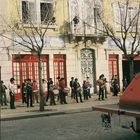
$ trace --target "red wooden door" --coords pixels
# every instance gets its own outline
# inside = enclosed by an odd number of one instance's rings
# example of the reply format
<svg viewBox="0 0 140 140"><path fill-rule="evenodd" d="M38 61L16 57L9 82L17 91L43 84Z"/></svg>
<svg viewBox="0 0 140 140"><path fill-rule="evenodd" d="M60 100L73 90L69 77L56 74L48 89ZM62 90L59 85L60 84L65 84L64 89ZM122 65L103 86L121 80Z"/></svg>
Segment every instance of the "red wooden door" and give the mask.
<svg viewBox="0 0 140 140"><path fill-rule="evenodd" d="M38 81L39 77L38 79L38 58L35 56L33 56L28 54L26 55L13 55L12 64L12 69L13 77L15 78L16 82L16 84L20 85L20 89L17 89L16 94L17 92L17 98L21 98L21 86L24 80L25 79L29 79ZM48 55L42 55L42 78L47 80L49 76L49 60L48 62L49 58Z"/></svg>
<svg viewBox="0 0 140 140"><path fill-rule="evenodd" d="M114 75L118 75L117 76L119 82L119 72L118 59L118 55L114 54L109 54L109 80L111 83L111 79L112 79Z"/></svg>
<svg viewBox="0 0 140 140"><path fill-rule="evenodd" d="M65 78L65 83L67 83L66 72L66 55L62 54L54 54L54 59L53 63L54 71L54 83L56 83L56 80L59 75L60 79L61 77Z"/></svg>

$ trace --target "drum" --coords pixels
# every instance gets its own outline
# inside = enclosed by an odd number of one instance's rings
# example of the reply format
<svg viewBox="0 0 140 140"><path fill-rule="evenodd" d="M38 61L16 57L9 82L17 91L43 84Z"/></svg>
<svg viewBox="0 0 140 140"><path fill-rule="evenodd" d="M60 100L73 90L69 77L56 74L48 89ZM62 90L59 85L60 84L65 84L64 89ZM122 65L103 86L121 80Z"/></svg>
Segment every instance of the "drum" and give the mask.
<svg viewBox="0 0 140 140"><path fill-rule="evenodd" d="M53 91L54 95L59 95L59 90L58 89L54 89Z"/></svg>
<svg viewBox="0 0 140 140"><path fill-rule="evenodd" d="M66 94L67 97L70 92L70 88L66 87L65 89L64 87L64 91Z"/></svg>

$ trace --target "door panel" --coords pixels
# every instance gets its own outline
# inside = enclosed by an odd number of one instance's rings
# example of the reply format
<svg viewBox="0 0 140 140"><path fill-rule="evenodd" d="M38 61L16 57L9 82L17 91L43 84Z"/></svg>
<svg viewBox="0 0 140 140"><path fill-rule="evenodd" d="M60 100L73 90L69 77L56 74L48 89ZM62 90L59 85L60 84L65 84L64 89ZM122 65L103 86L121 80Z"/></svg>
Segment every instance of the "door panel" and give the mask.
<svg viewBox="0 0 140 140"><path fill-rule="evenodd" d="M58 75L60 77L66 78L65 79L65 83L67 83L66 70L66 55L62 54L54 54L54 60L53 64L54 70L54 83L56 83Z"/></svg>
<svg viewBox="0 0 140 140"><path fill-rule="evenodd" d="M12 60L12 70L13 76L16 80L16 84L20 85L20 89L18 89L17 88L16 93L21 93L21 86L25 78L26 79L31 78L29 79L38 81L39 77L38 79L38 61L37 57L29 55L20 55L20 58L19 55L13 55ZM49 59L48 55L42 55L42 78L47 80L49 76ZM20 96L19 98L21 98ZM20 95L21 97L21 94Z"/></svg>

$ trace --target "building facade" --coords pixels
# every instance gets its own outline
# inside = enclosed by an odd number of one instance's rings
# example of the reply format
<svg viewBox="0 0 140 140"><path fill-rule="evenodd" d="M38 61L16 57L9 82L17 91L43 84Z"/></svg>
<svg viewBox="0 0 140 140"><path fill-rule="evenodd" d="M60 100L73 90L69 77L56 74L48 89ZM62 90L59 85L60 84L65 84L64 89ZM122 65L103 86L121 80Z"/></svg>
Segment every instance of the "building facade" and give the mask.
<svg viewBox="0 0 140 140"><path fill-rule="evenodd" d="M21 39L21 37L25 39L28 37L22 34L24 32L22 26L26 29L30 29L32 24L32 28L37 29L41 27L45 30L47 28L48 22L52 17L55 17L55 23L49 25L45 36L44 43L44 47L42 53L42 78L47 80L50 76L55 83L58 76L64 77L68 87L71 77L77 78L82 86L82 81L86 79L86 77L90 77L92 85L92 91L93 93L97 92L98 88L96 84L98 77L103 73L107 79L108 90L109 90L111 82L113 75L117 75L121 89L122 87L122 80L124 75L127 76L129 75L128 68L128 64L121 50L115 45L111 39L105 36L102 31L103 30L103 26L98 17L98 13L102 13L102 15L107 21L113 25L115 31L118 31L119 26L115 23L112 23L113 19L120 20L119 15L117 15L117 11L119 10L115 4L117 3L117 0L56 0L11 0L6 0L2 3L7 6L5 7L2 6L1 11L3 18L0 19L1 23L0 30L1 30L1 34L7 36L7 38L0 36L0 55L1 77L4 82L8 84L10 78L13 77L15 78L17 84L21 85L24 79L30 79L38 81L38 60L36 56L31 53L28 49L23 46L27 44ZM7 32L6 28L9 24L17 27L17 31L21 32L20 36L13 32ZM135 58L135 73L140 72L140 58L139 56ZM31 41L34 37L37 38L33 41L40 43L39 37L35 36L31 36ZM130 8L130 18L135 10L135 3L134 8ZM131 49L131 42L128 38L128 49ZM20 89L18 89L16 93L20 94ZM134 2L140 2L139 0ZM16 42L22 42L20 44ZM32 32L32 29L29 31ZM140 47L137 48L140 50ZM25 41L29 41L28 39Z"/></svg>

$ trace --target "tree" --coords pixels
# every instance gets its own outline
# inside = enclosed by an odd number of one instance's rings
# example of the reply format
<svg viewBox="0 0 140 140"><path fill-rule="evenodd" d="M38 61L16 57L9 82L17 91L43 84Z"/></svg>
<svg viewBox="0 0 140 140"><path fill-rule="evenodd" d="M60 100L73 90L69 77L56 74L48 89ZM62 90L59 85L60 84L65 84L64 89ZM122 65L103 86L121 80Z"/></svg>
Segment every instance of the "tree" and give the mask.
<svg viewBox="0 0 140 140"><path fill-rule="evenodd" d="M1 36L11 41L24 47L23 51L28 51L37 55L38 59L38 69L39 85L40 105L40 111L44 111L44 95L42 85L42 62L41 57L42 51L44 47L45 43L45 37L49 28L50 25L54 25L55 23L55 18L53 15L54 12L51 4L49 3L50 4L44 3L46 4L41 3L40 16L40 22L37 22L37 19L35 19L35 15L33 14L37 11L32 11L34 10L30 8L30 3L27 1L22 1L21 6L22 4L22 13L20 13L19 3L16 3L14 9L16 11L12 12L10 19L11 19L11 22L7 22L7 18L6 20L2 15L0 16L4 23L3 28L4 33L0 34L0 36ZM13 37L13 33L16 37L16 38ZM11 35L8 34L10 33Z"/></svg>
<svg viewBox="0 0 140 140"><path fill-rule="evenodd" d="M116 11L118 15L118 17L114 20L115 24L119 27L119 31L120 35L114 30L113 25L109 24L101 15L101 13L98 13L99 20L101 21L104 30L102 30L105 36L110 37L115 44L124 54L129 63L129 69L130 75L129 79L132 80L134 73L134 58L137 56L138 48L140 48L140 19L139 21L140 15L140 1L138 4L138 1L136 7L132 7L131 5L131 1L130 0L126 0L126 3L118 2L114 5L117 7L118 11ZM128 50L127 42L130 38L131 42L131 50ZM115 8L114 6L113 8Z"/></svg>

